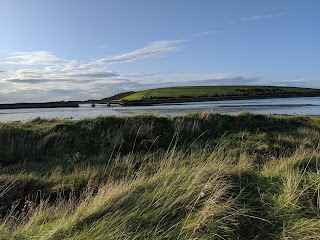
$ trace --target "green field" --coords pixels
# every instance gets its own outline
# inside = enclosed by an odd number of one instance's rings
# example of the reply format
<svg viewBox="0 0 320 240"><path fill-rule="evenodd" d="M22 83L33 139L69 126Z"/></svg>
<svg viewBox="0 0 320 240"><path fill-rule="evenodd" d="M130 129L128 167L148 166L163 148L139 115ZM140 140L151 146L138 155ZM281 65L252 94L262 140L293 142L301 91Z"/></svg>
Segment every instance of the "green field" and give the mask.
<svg viewBox="0 0 320 240"><path fill-rule="evenodd" d="M0 239L142 239L179 239L183 240L196 239L278 239L282 240L297 239L320 239L320 153L319 149L320 135L320 117L263 116L244 113L234 116L213 114L207 111L199 114L175 117L137 116L133 117L102 117L77 121L36 119L25 123L0 123Z"/></svg>
<svg viewBox="0 0 320 240"><path fill-rule="evenodd" d="M320 93L320 89L303 88L287 87L258 86L193 86L189 87L178 87L162 88L146 90L140 91L128 96L121 99L124 100L140 100L155 99L193 97L213 97L236 96L241 96L264 95L294 94L315 93Z"/></svg>

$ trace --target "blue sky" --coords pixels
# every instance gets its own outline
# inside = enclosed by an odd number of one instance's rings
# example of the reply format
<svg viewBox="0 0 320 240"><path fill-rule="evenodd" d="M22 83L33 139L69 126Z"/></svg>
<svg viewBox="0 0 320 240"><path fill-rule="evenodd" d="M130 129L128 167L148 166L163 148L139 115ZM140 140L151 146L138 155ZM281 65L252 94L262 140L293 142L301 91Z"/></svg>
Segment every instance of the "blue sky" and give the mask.
<svg viewBox="0 0 320 240"><path fill-rule="evenodd" d="M272 85L314 87L320 88L320 1L316 0L183 0L20 0L0 0L0 102L12 102L98 99L122 92L157 87L192 85Z"/></svg>

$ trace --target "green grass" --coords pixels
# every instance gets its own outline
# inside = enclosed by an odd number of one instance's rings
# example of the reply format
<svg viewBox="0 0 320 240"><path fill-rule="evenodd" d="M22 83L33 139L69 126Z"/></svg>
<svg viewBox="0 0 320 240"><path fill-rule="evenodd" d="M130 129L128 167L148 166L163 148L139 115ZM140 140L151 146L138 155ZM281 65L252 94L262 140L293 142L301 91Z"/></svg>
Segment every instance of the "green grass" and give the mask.
<svg viewBox="0 0 320 240"><path fill-rule="evenodd" d="M153 99L170 98L193 97L210 97L233 96L242 96L270 94L272 95L285 94L291 94L316 93L320 93L319 89L302 88L288 87L279 87L257 86L194 86L190 87L176 87L164 88L152 89L140 91L128 96L121 99L130 101L135 100Z"/></svg>
<svg viewBox="0 0 320 240"><path fill-rule="evenodd" d="M166 118L152 116L120 117L103 117L78 121L47 120L39 119L25 123L0 123L0 239L320 239L320 174L319 167L320 117L263 116L244 113L234 116L221 115L205 112L200 114Z"/></svg>

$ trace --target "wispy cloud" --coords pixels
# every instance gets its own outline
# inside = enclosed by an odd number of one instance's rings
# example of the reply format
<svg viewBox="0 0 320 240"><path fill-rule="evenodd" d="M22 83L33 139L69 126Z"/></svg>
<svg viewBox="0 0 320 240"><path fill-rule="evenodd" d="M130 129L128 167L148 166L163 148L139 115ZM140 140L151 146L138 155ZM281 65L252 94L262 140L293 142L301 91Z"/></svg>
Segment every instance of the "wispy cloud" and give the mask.
<svg viewBox="0 0 320 240"><path fill-rule="evenodd" d="M25 84L29 84L54 83L63 83L82 84L91 83L97 81L105 81L112 78L116 78L121 76L120 74L110 71L105 71L107 70L93 68L89 69L81 69L77 68L71 69L72 68L54 67L48 67L43 69L20 69L10 73L8 78L4 79L3 81L15 83Z"/></svg>
<svg viewBox="0 0 320 240"><path fill-rule="evenodd" d="M215 34L221 32L221 30L212 30L208 31L200 32L194 35L194 37L197 37L206 36L211 34Z"/></svg>
<svg viewBox="0 0 320 240"><path fill-rule="evenodd" d="M85 84L90 83L93 81L91 80L84 80L78 81L80 80L64 79L45 79L41 78L31 79L30 78L22 79L15 78L13 79L8 79L9 82L16 83L36 84L43 83L51 83L49 82L58 83L68 83Z"/></svg>
<svg viewBox="0 0 320 240"><path fill-rule="evenodd" d="M98 59L83 65L84 67L88 66L97 65L106 65L120 63L129 62L133 62L138 60L152 57L166 54L167 53L175 51L182 49L182 43L186 42L184 40L168 40L164 41L160 41L152 42L146 46L142 48L126 53L111 57L107 57Z"/></svg>
<svg viewBox="0 0 320 240"><path fill-rule="evenodd" d="M165 40L161 41L157 41L149 43L148 45L142 48L133 51L118 55L114 56L101 58L79 65L76 61L68 60L55 56L52 52L48 51L17 52L10 53L9 61L3 63L9 64L20 65L38 65L59 66L63 66L66 68L74 68L76 65L80 68L86 68L90 66L99 65L107 65L128 62L133 62L138 60L157 56L166 54L175 51L181 50L183 48L182 44L186 41L184 40ZM103 48L107 47L107 45L102 45L99 47Z"/></svg>
<svg viewBox="0 0 320 240"><path fill-rule="evenodd" d="M288 13L282 12L278 12L280 13L271 14L259 15L247 17L241 19L241 22L247 22L259 20L268 19L272 19L272 18L285 16Z"/></svg>
<svg viewBox="0 0 320 240"><path fill-rule="evenodd" d="M70 64L76 61L70 61L63 59L60 58L48 51L34 51L30 52L14 52L10 54L9 61L4 63L10 64L31 65L63 65Z"/></svg>

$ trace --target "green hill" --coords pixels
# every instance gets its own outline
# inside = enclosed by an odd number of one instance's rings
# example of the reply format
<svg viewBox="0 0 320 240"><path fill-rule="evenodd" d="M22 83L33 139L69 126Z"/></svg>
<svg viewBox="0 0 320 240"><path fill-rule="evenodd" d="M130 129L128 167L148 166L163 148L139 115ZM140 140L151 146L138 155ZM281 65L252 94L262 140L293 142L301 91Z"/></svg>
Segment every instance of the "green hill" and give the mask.
<svg viewBox="0 0 320 240"><path fill-rule="evenodd" d="M294 95L302 94L319 93L320 96L320 89L305 88L287 87L263 86L191 86L189 87L179 87L159 88L140 91L125 97L121 99L124 100L132 101L137 100L158 99L179 98L216 97L236 96L269 95L293 94Z"/></svg>
<svg viewBox="0 0 320 240"><path fill-rule="evenodd" d="M120 100L128 96L135 94L137 92L131 91L127 92L123 92L119 93L107 98L102 98L104 99L99 100L99 102L103 103L113 100Z"/></svg>

